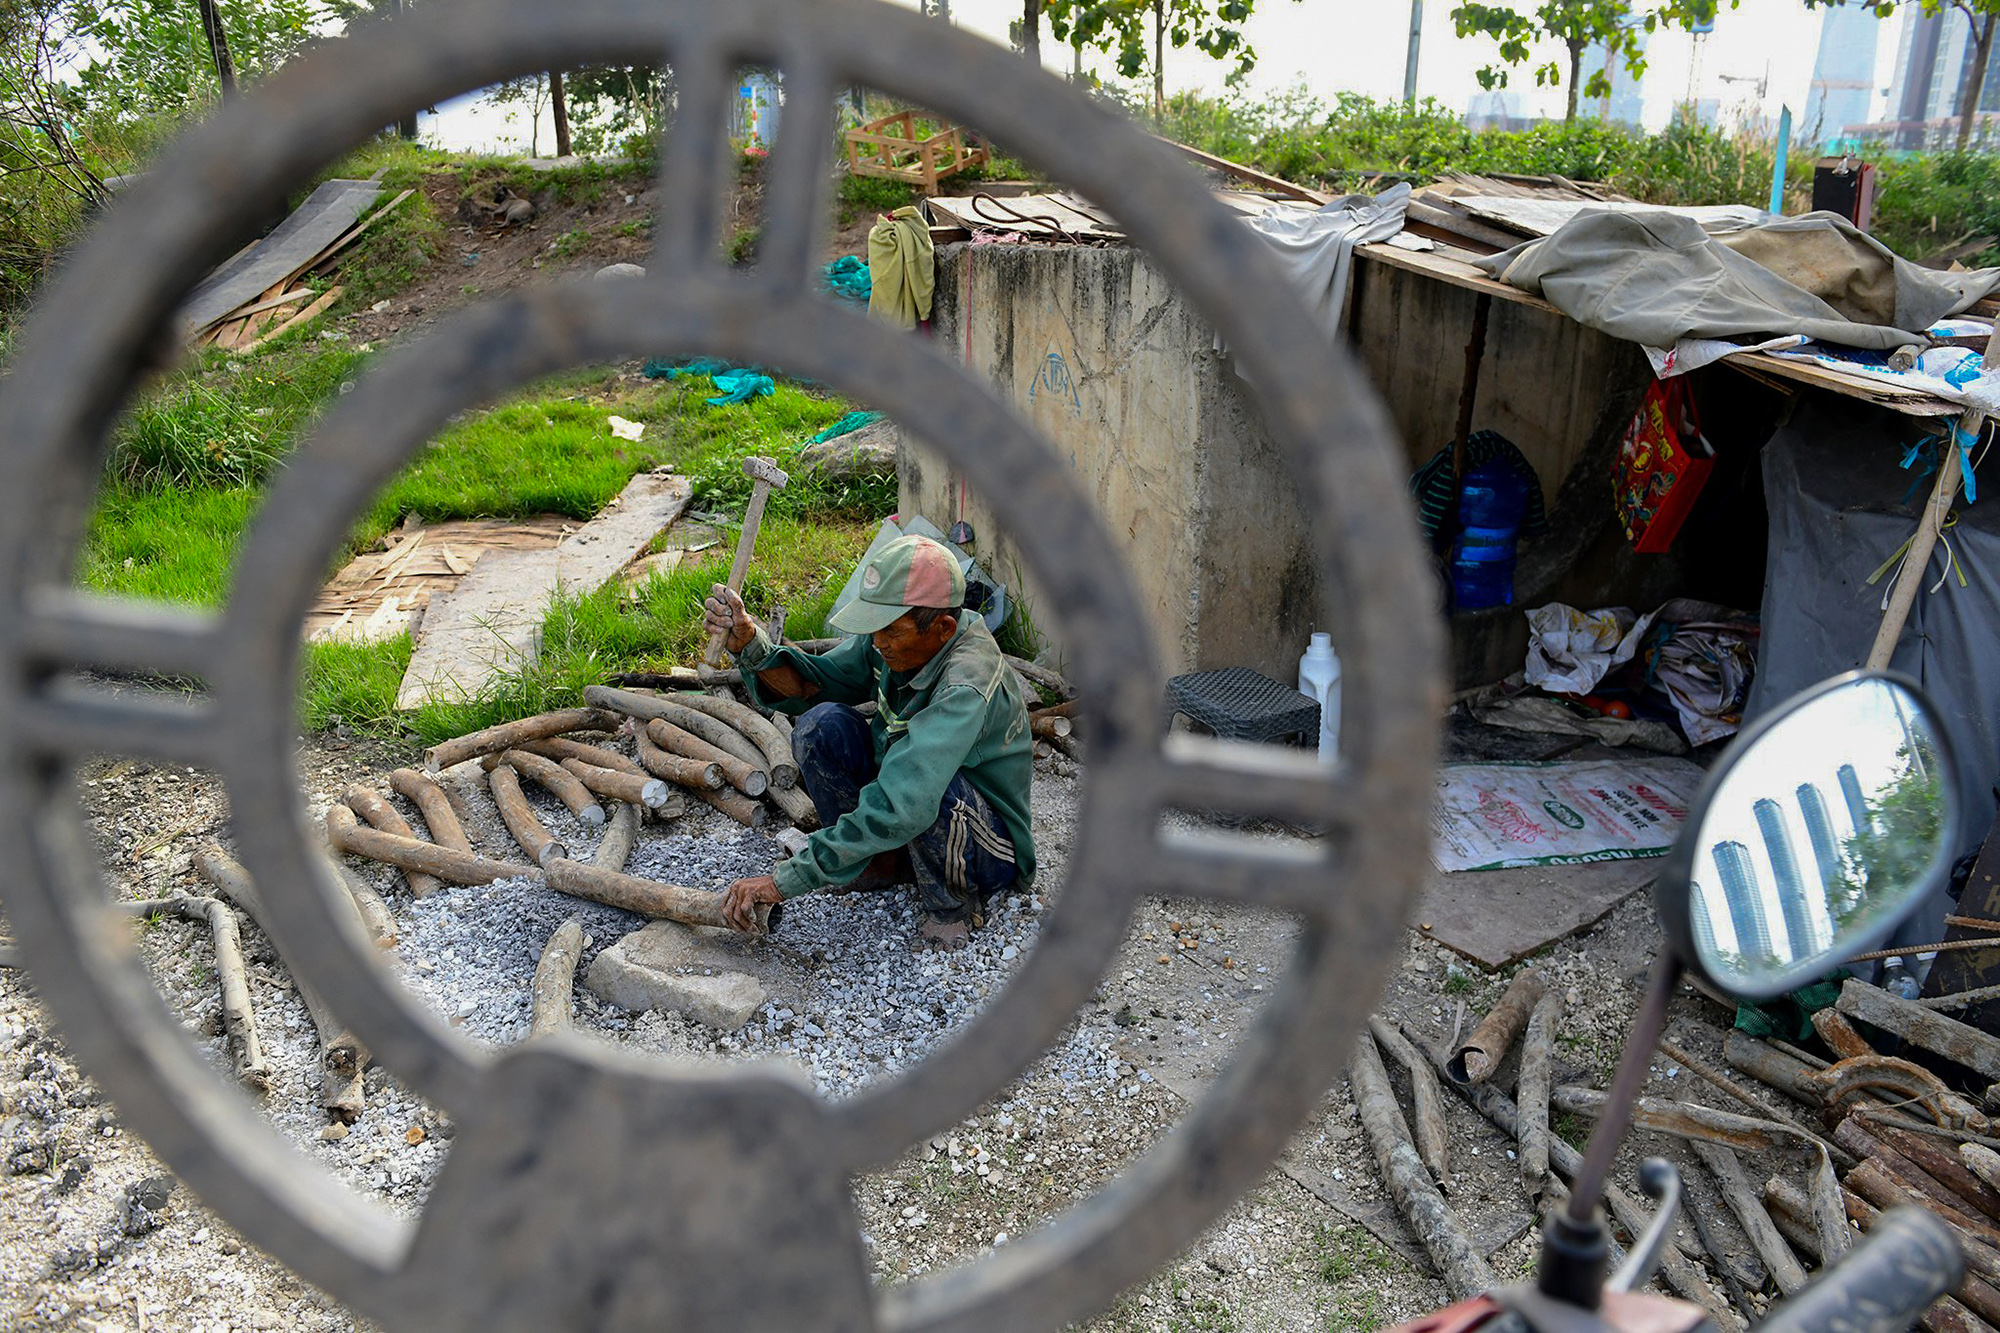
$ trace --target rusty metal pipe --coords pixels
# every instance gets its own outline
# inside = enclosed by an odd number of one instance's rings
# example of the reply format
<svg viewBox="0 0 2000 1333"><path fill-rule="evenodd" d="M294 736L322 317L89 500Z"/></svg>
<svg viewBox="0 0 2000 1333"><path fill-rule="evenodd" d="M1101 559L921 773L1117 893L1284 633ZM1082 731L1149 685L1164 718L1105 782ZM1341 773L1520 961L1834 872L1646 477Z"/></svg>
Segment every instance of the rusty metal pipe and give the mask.
<svg viewBox="0 0 2000 1333"><path fill-rule="evenodd" d="M578 731L616 732L621 722L615 715L596 708L584 707L560 710L521 719L471 733L427 750L424 757L426 770L435 773L459 763L515 747L522 742Z"/></svg>
<svg viewBox="0 0 2000 1333"><path fill-rule="evenodd" d="M643 731L659 749L704 763L717 765L730 785L749 797L761 797L769 788L769 775L765 770L711 744L706 740L656 717L644 723Z"/></svg>
<svg viewBox="0 0 2000 1333"><path fill-rule="evenodd" d="M593 797L591 789L556 761L526 751L510 750L497 757L488 755L480 762L490 770L498 762L505 762L514 768L519 776L535 782L553 795L574 815L592 828L602 827L607 815Z"/></svg>
<svg viewBox="0 0 2000 1333"><path fill-rule="evenodd" d="M561 768L588 790L628 804L656 810L665 807L671 798L671 789L668 784L656 778L592 766L578 759L566 758L561 761Z"/></svg>
<svg viewBox="0 0 2000 1333"><path fill-rule="evenodd" d="M1816 1092L1823 1104L1830 1108L1840 1107L1848 1099L1866 1091L1887 1090L1900 1101L1920 1105L1936 1124L1953 1128L1986 1128L1985 1117L1962 1103L1935 1075L1911 1062L1894 1057L1878 1055L1854 1056L1800 1078L1801 1085Z"/></svg>
<svg viewBox="0 0 2000 1333"><path fill-rule="evenodd" d="M1942 1146L1938 1140L1878 1121L1866 1121L1868 1131L1972 1206L1987 1218L2000 1221L2000 1191L1967 1167L1961 1156ZM1964 1145L1978 1151L1990 1151L1975 1145Z"/></svg>
<svg viewBox="0 0 2000 1333"><path fill-rule="evenodd" d="M635 723L631 730L639 760L645 770L662 779L691 790L719 790L727 785L721 762L711 759L701 759L675 754L658 746L646 727Z"/></svg>
<svg viewBox="0 0 2000 1333"><path fill-rule="evenodd" d="M530 1039L573 1028L573 993L575 974L582 951L590 943L578 918L573 916L564 921L550 936L538 961L531 986L531 1014Z"/></svg>
<svg viewBox="0 0 2000 1333"><path fill-rule="evenodd" d="M764 753L747 738L721 719L660 696L613 689L601 686L590 686L584 692L588 702L645 722L663 722L698 738L750 768L764 773L767 784L772 780Z"/></svg>
<svg viewBox="0 0 2000 1333"><path fill-rule="evenodd" d="M557 857L546 867L549 886L563 893L630 911L649 918L676 920L685 924L733 929L722 914L722 893L651 880ZM757 904L755 914L759 934L768 934L781 921L783 904Z"/></svg>
<svg viewBox="0 0 2000 1333"><path fill-rule="evenodd" d="M1811 1205L1804 1192L1790 1182L1774 1176L1767 1180L1763 1188L1764 1200L1774 1221L1796 1248L1819 1265L1827 1262L1821 1253L1819 1239L1813 1227ZM1953 1295L1982 1318L1990 1321L2000 1319L2000 1291L1970 1269Z"/></svg>
<svg viewBox="0 0 2000 1333"><path fill-rule="evenodd" d="M1628 1119L1628 1124L1690 1141L1714 1143L1749 1152L1768 1151L1787 1138L1813 1142L1814 1136L1778 1122L1743 1116L1693 1103L1661 1098L1642 1097L1633 1102ZM1609 1094L1599 1090L1566 1086L1555 1089L1550 1098L1555 1110L1597 1119L1609 1102Z"/></svg>
<svg viewBox="0 0 2000 1333"><path fill-rule="evenodd" d="M1970 1025L1851 978L1843 983L1837 1005L1839 1010L1892 1033L1917 1046L1976 1071L1990 1079L2000 1079L2000 1040Z"/></svg>
<svg viewBox="0 0 2000 1333"><path fill-rule="evenodd" d="M487 772L489 787L503 822L518 844L536 864L546 869L551 860L566 858L569 850L536 817L521 788L517 772L511 765L501 762Z"/></svg>
<svg viewBox="0 0 2000 1333"><path fill-rule="evenodd" d="M1865 1158L1863 1165L1856 1168L1856 1173L1873 1163L1872 1170L1881 1172L1930 1210L1987 1244L2000 1248L2000 1228L1917 1164L1868 1133L1850 1119L1836 1129L1836 1138L1845 1146Z"/></svg>
<svg viewBox="0 0 2000 1333"><path fill-rule="evenodd" d="M342 794L342 802L375 829L417 841L414 829L390 803L373 789L357 783L349 785ZM441 880L420 871L402 870L405 880L413 896L421 899L441 888Z"/></svg>
<svg viewBox="0 0 2000 1333"><path fill-rule="evenodd" d="M712 790L704 788L688 788L692 795L752 830L761 829L767 821L765 806L731 789Z"/></svg>
<svg viewBox="0 0 2000 1333"><path fill-rule="evenodd" d="M559 736L526 742L516 748L559 762L565 759L573 758L594 767L645 776L646 772L638 762L609 748Z"/></svg>
<svg viewBox="0 0 2000 1333"><path fill-rule="evenodd" d="M1471 1083L1483 1081L1496 1069L1523 1028L1534 1007L1546 990L1546 979L1539 969L1528 968L1516 976L1500 1000L1453 1055L1450 1064L1450 1075L1454 1080Z"/></svg>
<svg viewBox="0 0 2000 1333"><path fill-rule="evenodd" d="M433 844L406 839L361 826L351 810L339 803L328 809L326 818L328 841L337 851L410 869L414 868L453 884L476 885L503 879L536 877L536 868L516 863L499 862Z"/></svg>
<svg viewBox="0 0 2000 1333"><path fill-rule="evenodd" d="M772 788L785 791L796 787L799 775L796 761L788 738L773 724L754 709L733 699L703 694L679 693L672 700L693 711L706 714L739 732L755 746L766 762Z"/></svg>
<svg viewBox="0 0 2000 1333"><path fill-rule="evenodd" d="M605 833L593 855L591 864L599 868L614 871L622 871L628 861L637 837L640 807L620 802L609 820Z"/></svg>
<svg viewBox="0 0 2000 1333"><path fill-rule="evenodd" d="M440 846L471 854L474 849L461 824L444 788L429 774L410 768L399 768L388 774L392 789L416 806L427 827L433 842Z"/></svg>

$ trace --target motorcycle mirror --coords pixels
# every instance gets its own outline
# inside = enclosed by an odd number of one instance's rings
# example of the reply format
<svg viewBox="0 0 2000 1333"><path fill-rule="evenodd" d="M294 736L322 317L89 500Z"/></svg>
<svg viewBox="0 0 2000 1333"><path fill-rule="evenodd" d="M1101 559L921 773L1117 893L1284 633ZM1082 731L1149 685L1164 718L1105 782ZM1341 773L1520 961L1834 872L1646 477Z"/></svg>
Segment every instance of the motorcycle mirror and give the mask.
<svg viewBox="0 0 2000 1333"><path fill-rule="evenodd" d="M1914 683L1889 673L1856 671L1828 680L1799 694L1746 730L1712 770L1654 887L1658 914L1677 955L1720 988L1747 1000L1769 999L1820 977L1853 955L1879 946L1948 872L1959 846L1963 816L1952 750L1935 706Z"/></svg>

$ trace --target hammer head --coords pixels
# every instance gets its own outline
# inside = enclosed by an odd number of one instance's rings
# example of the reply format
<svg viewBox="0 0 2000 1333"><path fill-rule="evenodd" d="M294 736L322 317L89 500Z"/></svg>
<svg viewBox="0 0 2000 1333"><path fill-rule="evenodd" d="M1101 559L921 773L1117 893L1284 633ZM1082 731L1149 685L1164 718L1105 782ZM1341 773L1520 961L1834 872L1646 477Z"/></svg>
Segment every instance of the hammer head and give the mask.
<svg viewBox="0 0 2000 1333"><path fill-rule="evenodd" d="M753 456L745 459L742 465L744 473L755 481L763 482L773 489L780 490L785 488L788 482L788 474L776 466L774 462L767 458Z"/></svg>

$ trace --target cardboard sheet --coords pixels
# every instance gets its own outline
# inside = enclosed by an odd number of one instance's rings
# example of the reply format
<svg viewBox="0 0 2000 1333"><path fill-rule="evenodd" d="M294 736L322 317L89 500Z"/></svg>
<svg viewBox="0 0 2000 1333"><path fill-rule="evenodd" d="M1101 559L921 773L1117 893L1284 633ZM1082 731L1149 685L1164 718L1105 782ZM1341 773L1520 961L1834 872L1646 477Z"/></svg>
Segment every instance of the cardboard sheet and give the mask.
<svg viewBox="0 0 2000 1333"><path fill-rule="evenodd" d="M1446 872L1649 858L1663 855L1677 836L1704 774L1699 766L1679 759L1652 759L1568 763L1454 764L1439 771L1432 858Z"/></svg>

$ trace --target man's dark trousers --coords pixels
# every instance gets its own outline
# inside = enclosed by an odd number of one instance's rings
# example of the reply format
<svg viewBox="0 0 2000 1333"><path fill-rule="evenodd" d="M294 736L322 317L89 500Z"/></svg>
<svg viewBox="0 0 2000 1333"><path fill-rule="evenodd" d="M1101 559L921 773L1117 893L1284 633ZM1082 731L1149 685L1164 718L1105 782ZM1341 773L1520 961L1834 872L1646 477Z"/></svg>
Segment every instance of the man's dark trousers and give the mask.
<svg viewBox="0 0 2000 1333"><path fill-rule="evenodd" d="M1013 849L1003 822L961 771L947 785L937 819L908 846L919 903L928 914L945 921L966 921L991 893L1012 883L1016 877ZM877 775L869 720L850 705L826 702L810 709L797 719L791 741L802 784L814 802L822 827L827 827L858 807L860 793Z"/></svg>

